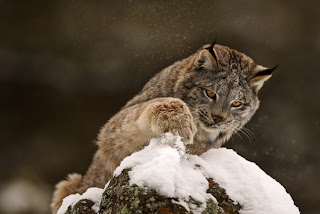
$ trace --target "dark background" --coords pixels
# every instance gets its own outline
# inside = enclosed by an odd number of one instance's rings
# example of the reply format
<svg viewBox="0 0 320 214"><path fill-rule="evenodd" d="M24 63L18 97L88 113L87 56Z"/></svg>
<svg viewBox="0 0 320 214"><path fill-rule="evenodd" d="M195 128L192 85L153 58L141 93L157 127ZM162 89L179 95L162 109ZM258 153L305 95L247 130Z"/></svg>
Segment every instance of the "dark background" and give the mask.
<svg viewBox="0 0 320 214"><path fill-rule="evenodd" d="M175 1L112 1L92 0L46 1L0 0L0 206L0 213L49 213L48 206L54 184L63 179L68 173L75 172L84 173L87 168L96 149L94 142L99 128L133 96L140 90L150 77L172 63L193 53L200 47L215 40L249 55L257 62L268 67L280 64L273 76L260 92L261 107L247 126L254 134L251 140L242 134L242 139L236 135L226 145L247 159L255 162L267 173L281 183L291 195L303 214L315 214L320 201L319 157L320 141L320 77L319 64L320 42L320 14L318 1Z"/></svg>

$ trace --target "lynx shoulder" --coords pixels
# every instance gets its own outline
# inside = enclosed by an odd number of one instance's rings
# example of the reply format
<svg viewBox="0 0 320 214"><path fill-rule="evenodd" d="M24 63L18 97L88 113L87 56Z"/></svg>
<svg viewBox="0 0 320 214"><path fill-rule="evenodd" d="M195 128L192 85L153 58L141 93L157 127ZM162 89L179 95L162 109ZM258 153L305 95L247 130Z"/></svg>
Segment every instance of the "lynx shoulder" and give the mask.
<svg viewBox="0 0 320 214"><path fill-rule="evenodd" d="M76 193L82 193L89 187L103 187L108 180L112 178L113 172L123 159L146 145L151 138L166 132L171 132L182 136L189 152L195 154L200 154L211 148L218 148L249 121L259 107L258 93L265 81L270 78L275 67L270 69L257 64L249 57L244 54L225 46L212 44L204 46L192 55L164 69L147 82L139 94L134 97L115 115L101 129L97 139L98 148L91 165L85 175L73 174L69 175L68 179L57 184L51 205L53 213L56 213L64 197Z"/></svg>

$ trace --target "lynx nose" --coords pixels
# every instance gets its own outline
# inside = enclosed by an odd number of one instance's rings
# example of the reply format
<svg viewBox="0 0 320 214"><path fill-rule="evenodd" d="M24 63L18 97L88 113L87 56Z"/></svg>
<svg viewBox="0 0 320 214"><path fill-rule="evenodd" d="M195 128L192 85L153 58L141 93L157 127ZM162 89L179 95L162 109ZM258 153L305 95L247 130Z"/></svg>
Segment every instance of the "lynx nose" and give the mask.
<svg viewBox="0 0 320 214"><path fill-rule="evenodd" d="M221 122L225 120L225 118L221 116L217 115L211 115L213 116L213 120L216 124Z"/></svg>

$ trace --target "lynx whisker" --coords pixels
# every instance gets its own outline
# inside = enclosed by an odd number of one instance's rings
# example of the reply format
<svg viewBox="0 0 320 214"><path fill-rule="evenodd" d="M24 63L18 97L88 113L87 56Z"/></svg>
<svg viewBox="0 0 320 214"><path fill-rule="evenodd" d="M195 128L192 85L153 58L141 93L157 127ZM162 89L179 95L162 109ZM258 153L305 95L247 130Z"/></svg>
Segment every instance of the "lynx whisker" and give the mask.
<svg viewBox="0 0 320 214"><path fill-rule="evenodd" d="M234 133L239 136L241 140L243 140L242 136L237 132L237 127L231 126L230 127L231 129L233 133Z"/></svg>
<svg viewBox="0 0 320 214"><path fill-rule="evenodd" d="M236 131L238 131L248 138L251 143L252 141L251 136L245 132L245 131L240 128L233 126L231 127L234 128ZM236 134L237 133L239 132L236 132Z"/></svg>
<svg viewBox="0 0 320 214"><path fill-rule="evenodd" d="M243 126L241 129L242 129L248 133L250 135L252 135L250 136L254 139L256 139L256 138L253 132L249 129Z"/></svg>

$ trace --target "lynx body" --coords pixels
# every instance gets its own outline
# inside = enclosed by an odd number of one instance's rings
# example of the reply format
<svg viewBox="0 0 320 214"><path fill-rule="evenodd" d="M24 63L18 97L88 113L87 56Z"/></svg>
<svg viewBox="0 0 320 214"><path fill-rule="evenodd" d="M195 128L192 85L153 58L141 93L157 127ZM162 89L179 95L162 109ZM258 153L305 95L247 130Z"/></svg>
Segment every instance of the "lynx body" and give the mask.
<svg viewBox="0 0 320 214"><path fill-rule="evenodd" d="M252 59L244 54L225 46L212 44L205 46L189 57L173 64L154 76L144 87L141 92L132 99L115 115L106 123L99 133L97 143L99 147L87 172L84 176L77 174L70 174L67 179L57 184L53 198L52 207L53 213L56 213L64 197L76 193L82 193L89 187L103 187L112 176L115 169L124 158L144 147L150 139L166 132L170 132L181 135L190 153L199 155L211 148L218 148L247 123L259 107L258 92L266 80L270 78L273 70L256 64Z"/></svg>

